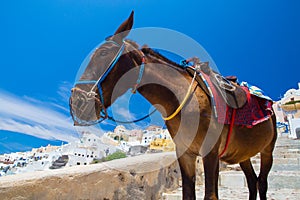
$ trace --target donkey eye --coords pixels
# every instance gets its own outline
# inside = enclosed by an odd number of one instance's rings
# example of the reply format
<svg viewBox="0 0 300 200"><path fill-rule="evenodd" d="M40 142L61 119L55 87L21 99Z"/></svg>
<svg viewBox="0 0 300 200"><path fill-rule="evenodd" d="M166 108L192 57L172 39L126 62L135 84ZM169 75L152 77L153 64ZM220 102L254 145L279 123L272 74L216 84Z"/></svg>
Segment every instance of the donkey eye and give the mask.
<svg viewBox="0 0 300 200"><path fill-rule="evenodd" d="M103 50L100 52L100 56L106 56L109 52L109 50Z"/></svg>

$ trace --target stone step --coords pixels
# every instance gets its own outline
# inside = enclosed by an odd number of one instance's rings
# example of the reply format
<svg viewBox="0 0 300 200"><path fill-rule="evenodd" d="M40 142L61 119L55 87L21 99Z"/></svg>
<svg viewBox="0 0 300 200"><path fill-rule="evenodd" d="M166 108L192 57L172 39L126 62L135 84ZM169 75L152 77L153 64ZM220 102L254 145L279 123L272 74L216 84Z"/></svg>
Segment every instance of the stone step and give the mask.
<svg viewBox="0 0 300 200"><path fill-rule="evenodd" d="M269 177L268 176L269 187L272 188L277 188L296 189L300 189L300 172L299 170L297 171L271 171Z"/></svg>
<svg viewBox="0 0 300 200"><path fill-rule="evenodd" d="M296 151L284 152L279 152L281 153L277 152L273 153L273 157L274 159L279 158L300 158L300 154L298 153L294 153L299 151L297 149ZM260 160L260 156L259 154L253 157L252 158L251 160Z"/></svg>
<svg viewBox="0 0 300 200"><path fill-rule="evenodd" d="M300 189L269 189L267 195L267 199L282 200L299 200L300 193ZM239 188L231 189L224 187L219 187L219 194L220 200L233 200L248 199L248 189L244 187L245 188ZM169 193L165 193L162 195L162 199L165 200L182 200L182 197L181 192L182 192L181 188L177 190ZM204 188L202 187L203 188L198 188L196 191L196 199L199 200L203 200L204 196ZM258 200L260 199L258 196Z"/></svg>
<svg viewBox="0 0 300 200"><path fill-rule="evenodd" d="M278 164L276 165L283 164L296 164L300 165L300 157L295 157L293 158L275 158L273 159L273 163L274 165Z"/></svg>
<svg viewBox="0 0 300 200"><path fill-rule="evenodd" d="M219 173L219 186L223 186L231 188L247 187L246 179L245 178L243 172L239 171L224 171Z"/></svg>
<svg viewBox="0 0 300 200"><path fill-rule="evenodd" d="M283 172L281 171L279 172L271 172L268 178L269 182L268 199L281 199L298 200L300 195L300 171L287 171ZM219 181L219 195L221 200L233 200L248 199L248 191L247 186L246 179L243 172L231 171L224 172L220 172ZM164 193L162 197L163 200L182 200L182 188L178 188L177 190L168 193ZM204 186L202 185L196 187L196 192L197 200L204 199Z"/></svg>
<svg viewBox="0 0 300 200"><path fill-rule="evenodd" d="M274 157L273 166L268 178L269 186L268 195L268 199L281 199L298 200L300 195L300 140L291 140L287 138L278 138L273 157ZM226 165L222 167L219 178L219 197L223 200L231 200L248 199L248 192L246 179L238 164L234 165ZM203 185L204 175L201 171L196 179L199 187L197 187L197 199L203 199L204 195L204 187ZM180 187L178 190L168 193L163 194L163 199L170 200L182 200L181 192L182 192ZM253 166L256 172L259 173L260 163L260 154L252 158Z"/></svg>
<svg viewBox="0 0 300 200"><path fill-rule="evenodd" d="M284 165L275 166L268 176L269 187L278 188L296 189L300 189L300 170L298 166L299 165L290 165L282 166ZM243 172L241 171L221 171L219 174L219 186L223 187L232 188L247 187L247 184L246 179ZM196 185L203 185L204 181L204 173L202 173L201 177L197 179ZM286 184L290 182L294 184ZM259 171L260 170L257 170L257 175Z"/></svg>
<svg viewBox="0 0 300 200"><path fill-rule="evenodd" d="M300 172L299 170L297 171L271 171L268 177L269 187L272 188L279 188L296 189L300 189ZM244 172L235 172L230 171L226 172L220 172L219 179L219 185L222 186L230 188L247 187L247 184L246 179L243 173ZM289 183L293 183L294 184L289 184Z"/></svg>
<svg viewBox="0 0 300 200"><path fill-rule="evenodd" d="M274 158L273 163L272 171L275 170L279 170L279 169L284 171L288 170L295 171L300 170L300 157L296 158ZM228 170L241 171L239 164L235 164L231 165L225 165L225 170ZM260 160L258 159L252 159L252 164L255 170L255 171L259 172L260 166Z"/></svg>
<svg viewBox="0 0 300 200"><path fill-rule="evenodd" d="M292 153L285 153L283 154L274 154L273 157L274 159L279 158L299 158L300 156L300 154Z"/></svg>

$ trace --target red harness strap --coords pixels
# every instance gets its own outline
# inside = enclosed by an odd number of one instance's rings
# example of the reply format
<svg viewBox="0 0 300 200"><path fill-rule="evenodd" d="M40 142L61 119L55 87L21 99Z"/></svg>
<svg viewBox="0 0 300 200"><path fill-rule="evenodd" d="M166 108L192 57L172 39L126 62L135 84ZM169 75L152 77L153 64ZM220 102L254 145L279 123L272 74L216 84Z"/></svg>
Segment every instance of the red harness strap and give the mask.
<svg viewBox="0 0 300 200"><path fill-rule="evenodd" d="M230 138L231 138L231 135L234 124L235 117L236 113L236 109L233 109L230 123L228 132L225 146L223 150L219 156L220 159L226 151L228 147Z"/></svg>

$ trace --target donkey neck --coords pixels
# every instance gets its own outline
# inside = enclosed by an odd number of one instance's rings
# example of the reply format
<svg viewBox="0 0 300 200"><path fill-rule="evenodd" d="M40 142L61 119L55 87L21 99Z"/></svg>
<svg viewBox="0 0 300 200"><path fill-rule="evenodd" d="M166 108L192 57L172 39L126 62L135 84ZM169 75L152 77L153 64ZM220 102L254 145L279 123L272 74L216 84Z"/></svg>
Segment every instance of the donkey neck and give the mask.
<svg viewBox="0 0 300 200"><path fill-rule="evenodd" d="M164 117L168 116L174 112L178 107L181 102L184 98L191 83L191 77L187 73L177 66L175 66L172 62L168 62L165 60L160 59L151 55L146 55L146 60L145 71L143 76L142 81L138 90L145 98L161 112ZM193 102L193 106L188 106L190 110L191 108L196 105L196 102L191 100L190 103ZM194 87L196 87L196 83Z"/></svg>

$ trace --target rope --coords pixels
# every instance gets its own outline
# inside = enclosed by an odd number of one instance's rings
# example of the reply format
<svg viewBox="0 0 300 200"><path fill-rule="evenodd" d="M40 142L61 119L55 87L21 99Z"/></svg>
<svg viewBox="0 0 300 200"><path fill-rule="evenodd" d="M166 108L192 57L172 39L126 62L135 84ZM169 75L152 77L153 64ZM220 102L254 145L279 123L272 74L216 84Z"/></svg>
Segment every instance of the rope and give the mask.
<svg viewBox="0 0 300 200"><path fill-rule="evenodd" d="M161 117L166 121L173 119L179 112L180 112L186 103L192 93L192 87L196 77L197 71L196 73L196 69L191 83L189 87L185 97L184 98L182 102L179 106L175 111L175 112L168 117Z"/></svg>

